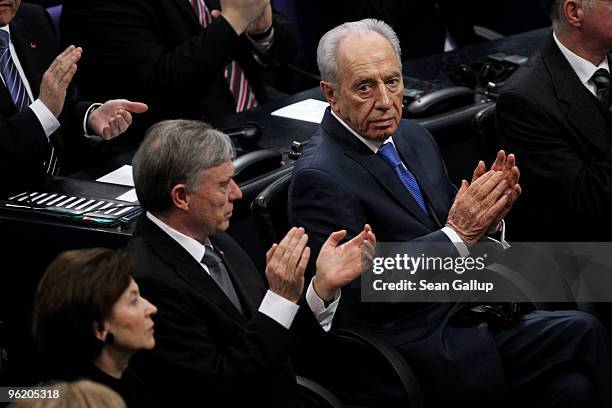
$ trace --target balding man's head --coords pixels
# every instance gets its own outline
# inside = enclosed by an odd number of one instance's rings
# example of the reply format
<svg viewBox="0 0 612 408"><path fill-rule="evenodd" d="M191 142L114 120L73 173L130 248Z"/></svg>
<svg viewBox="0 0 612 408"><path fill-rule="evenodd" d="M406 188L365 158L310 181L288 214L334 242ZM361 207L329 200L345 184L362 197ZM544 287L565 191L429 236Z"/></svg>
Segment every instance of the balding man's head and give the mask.
<svg viewBox="0 0 612 408"><path fill-rule="evenodd" d="M403 90L403 82L399 43L393 30L387 24L374 20L364 20L344 24L328 32L320 41L318 57L322 78L321 87L334 113L356 132L365 138L376 141L383 141L395 132L401 119Z"/></svg>
<svg viewBox="0 0 612 408"><path fill-rule="evenodd" d="M327 32L320 40L317 51L317 61L322 80L331 83L336 84L338 79L338 50L342 41L349 37L363 36L372 33L377 33L387 40L393 49L401 68L401 51L398 37L391 27L387 24L381 21L373 19L365 19L360 21L344 23Z"/></svg>

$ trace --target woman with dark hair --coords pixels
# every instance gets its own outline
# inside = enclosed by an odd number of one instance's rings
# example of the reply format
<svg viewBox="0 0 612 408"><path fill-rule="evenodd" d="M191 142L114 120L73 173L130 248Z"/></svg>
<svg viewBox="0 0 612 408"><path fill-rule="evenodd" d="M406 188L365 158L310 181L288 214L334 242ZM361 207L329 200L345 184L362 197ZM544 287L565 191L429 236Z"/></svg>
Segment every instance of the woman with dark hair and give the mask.
<svg viewBox="0 0 612 408"><path fill-rule="evenodd" d="M68 251L60 254L48 267L38 286L33 309L33 335L43 352L49 360L50 374L53 379L72 380L79 378L87 378L110 387L121 395L129 407L145 406L150 407L155 405L138 377L128 366L131 356L140 349L151 350L155 345L152 316L157 311L156 307L140 296L137 284L133 279L134 263L128 253L100 248Z"/></svg>

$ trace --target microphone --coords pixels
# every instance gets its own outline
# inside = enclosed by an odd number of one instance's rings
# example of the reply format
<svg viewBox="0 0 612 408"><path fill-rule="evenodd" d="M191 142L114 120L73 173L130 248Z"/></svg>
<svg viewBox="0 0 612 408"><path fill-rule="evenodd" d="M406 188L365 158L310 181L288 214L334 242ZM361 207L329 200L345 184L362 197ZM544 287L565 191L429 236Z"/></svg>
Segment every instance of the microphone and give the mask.
<svg viewBox="0 0 612 408"><path fill-rule="evenodd" d="M241 146L245 148L252 148L258 143L261 138L262 134L262 127L258 123L254 122L245 122L242 126L224 129L222 131L228 136Z"/></svg>

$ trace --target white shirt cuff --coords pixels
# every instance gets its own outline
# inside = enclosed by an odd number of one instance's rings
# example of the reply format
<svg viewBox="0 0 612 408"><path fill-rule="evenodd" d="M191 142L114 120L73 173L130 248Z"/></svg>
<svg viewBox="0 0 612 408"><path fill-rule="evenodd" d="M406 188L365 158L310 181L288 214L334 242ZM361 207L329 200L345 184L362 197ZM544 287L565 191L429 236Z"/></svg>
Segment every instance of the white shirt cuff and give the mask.
<svg viewBox="0 0 612 408"><path fill-rule="evenodd" d="M94 135L88 134L88 128L87 124L88 124L89 115L91 112L93 108L98 108L96 107L102 106L102 103L93 103L88 109L85 115L84 114L83 127L83 135L87 138L93 140L99 141L103 139L100 136L93 134Z"/></svg>
<svg viewBox="0 0 612 408"><path fill-rule="evenodd" d="M38 119L44 131L47 138L56 131L60 127L60 123L57 119L40 99L36 99L29 107L33 112Z"/></svg>
<svg viewBox="0 0 612 408"><path fill-rule="evenodd" d="M278 323L287 329L290 329L292 323L299 309L298 305L275 293L270 290L268 290L261 303L258 310Z"/></svg>
<svg viewBox="0 0 612 408"><path fill-rule="evenodd" d="M313 278L308 287L306 294L306 300L312 312L324 331L328 332L331 328L333 319L340 300L341 291L337 290L333 300L326 308L323 300L318 295L314 289L313 283L315 278Z"/></svg>
<svg viewBox="0 0 612 408"><path fill-rule="evenodd" d="M467 257L470 253L468 248L466 244L452 228L448 227L441 228L441 230L450 240L454 245L459 253L461 257Z"/></svg>

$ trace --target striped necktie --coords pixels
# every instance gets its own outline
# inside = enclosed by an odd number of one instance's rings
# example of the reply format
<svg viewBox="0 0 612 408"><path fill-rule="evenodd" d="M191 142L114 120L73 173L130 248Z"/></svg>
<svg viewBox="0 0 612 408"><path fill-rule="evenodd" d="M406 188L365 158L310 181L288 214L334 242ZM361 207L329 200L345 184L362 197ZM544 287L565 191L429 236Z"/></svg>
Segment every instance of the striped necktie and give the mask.
<svg viewBox="0 0 612 408"><path fill-rule="evenodd" d="M397 176L411 194L421 209L427 214L429 214L426 207L424 198L418 183L412 172L403 164L393 143L389 142L382 145L379 149L377 153L386 163L390 165Z"/></svg>
<svg viewBox="0 0 612 408"><path fill-rule="evenodd" d="M0 30L0 68L8 90L15 105L18 111L21 112L30 105L31 101L28 95L26 88L12 59L9 48L9 33L4 30Z"/></svg>
<svg viewBox="0 0 612 408"><path fill-rule="evenodd" d="M254 93L243 71L236 61L234 60L224 68L224 75L235 100L235 109L237 113L257 106L257 101ZM190 0L191 5L195 12L199 22L203 29L212 22L212 17L206 5L204 0Z"/></svg>
<svg viewBox="0 0 612 408"><path fill-rule="evenodd" d="M6 86L15 105L17 110L20 112L27 108L32 103L26 89L25 85L15 65L10 53L9 44L9 33L4 30L0 30L0 69ZM50 158L44 164L46 173L50 175L58 174L59 170L57 156L54 148L51 146Z"/></svg>
<svg viewBox="0 0 612 408"><path fill-rule="evenodd" d="M201 261L201 263L207 266L209 274L215 282L240 313L242 313L242 308L236 291L231 279L228 271L219 255L212 246L206 246L204 255Z"/></svg>

